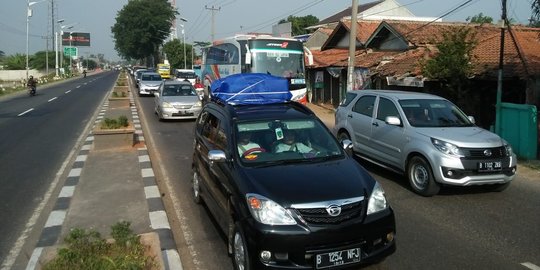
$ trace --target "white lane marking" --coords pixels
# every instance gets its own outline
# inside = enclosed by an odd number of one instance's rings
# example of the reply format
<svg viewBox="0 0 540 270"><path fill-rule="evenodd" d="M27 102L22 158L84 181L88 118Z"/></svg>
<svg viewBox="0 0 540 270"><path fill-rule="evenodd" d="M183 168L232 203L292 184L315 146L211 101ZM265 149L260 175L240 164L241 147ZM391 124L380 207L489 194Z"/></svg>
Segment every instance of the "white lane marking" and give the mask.
<svg viewBox="0 0 540 270"><path fill-rule="evenodd" d="M49 102L53 101L58 98L56 97L52 98L47 101Z"/></svg>
<svg viewBox="0 0 540 270"><path fill-rule="evenodd" d="M87 158L87 155L78 155L76 158L75 162L85 162Z"/></svg>
<svg viewBox="0 0 540 270"><path fill-rule="evenodd" d="M146 199L155 198L161 198L161 196L158 188L155 184L154 186L150 186L144 187L144 191Z"/></svg>
<svg viewBox="0 0 540 270"><path fill-rule="evenodd" d="M162 251L162 255L168 263L169 264L167 269L174 269L183 270L182 264L178 253L177 250L173 250L171 249L169 250L164 250Z"/></svg>
<svg viewBox="0 0 540 270"><path fill-rule="evenodd" d="M44 227L44 228L56 226L61 226L63 223L67 213L67 211L63 210L56 210L58 211L53 211L51 212L47 221Z"/></svg>
<svg viewBox="0 0 540 270"><path fill-rule="evenodd" d="M79 85L75 88L80 88L82 86L80 85Z"/></svg>
<svg viewBox="0 0 540 270"><path fill-rule="evenodd" d="M150 212L149 215L151 223L151 228L154 229L170 229L170 227L167 216L165 211L153 211L155 212Z"/></svg>
<svg viewBox="0 0 540 270"><path fill-rule="evenodd" d="M75 186L64 186L61 191L58 197L61 198L69 198L73 197L74 192L75 188Z"/></svg>
<svg viewBox="0 0 540 270"><path fill-rule="evenodd" d="M520 264L532 270L540 270L540 266L535 265L529 262L525 262Z"/></svg>
<svg viewBox="0 0 540 270"><path fill-rule="evenodd" d="M143 178L148 177L153 177L155 176L153 171L152 168L144 168L146 169L142 169L141 172Z"/></svg>
<svg viewBox="0 0 540 270"><path fill-rule="evenodd" d="M26 270L32 270L37 269L37 267L38 261L44 248L40 247L39 248L35 248L33 252L26 268Z"/></svg>
<svg viewBox="0 0 540 270"><path fill-rule="evenodd" d="M71 92L71 90L69 90L65 92L67 94Z"/></svg>
<svg viewBox="0 0 540 270"><path fill-rule="evenodd" d="M18 115L19 116L21 116L25 114L34 110L34 108L30 108L32 109L28 109L28 110L23 112Z"/></svg>
<svg viewBox="0 0 540 270"><path fill-rule="evenodd" d="M69 177L80 177L82 170L82 168L72 168L69 173L68 176Z"/></svg>
<svg viewBox="0 0 540 270"><path fill-rule="evenodd" d="M145 162L150 162L150 159L148 155L142 155L138 157L140 163Z"/></svg>

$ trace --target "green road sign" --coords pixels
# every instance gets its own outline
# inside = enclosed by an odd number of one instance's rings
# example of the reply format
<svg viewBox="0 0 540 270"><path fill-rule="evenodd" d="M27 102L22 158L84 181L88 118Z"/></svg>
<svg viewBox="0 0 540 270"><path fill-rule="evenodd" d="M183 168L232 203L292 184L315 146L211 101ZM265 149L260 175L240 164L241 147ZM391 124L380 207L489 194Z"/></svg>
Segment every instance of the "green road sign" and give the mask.
<svg viewBox="0 0 540 270"><path fill-rule="evenodd" d="M75 57L79 54L78 53L77 47L64 47L64 55L68 56Z"/></svg>

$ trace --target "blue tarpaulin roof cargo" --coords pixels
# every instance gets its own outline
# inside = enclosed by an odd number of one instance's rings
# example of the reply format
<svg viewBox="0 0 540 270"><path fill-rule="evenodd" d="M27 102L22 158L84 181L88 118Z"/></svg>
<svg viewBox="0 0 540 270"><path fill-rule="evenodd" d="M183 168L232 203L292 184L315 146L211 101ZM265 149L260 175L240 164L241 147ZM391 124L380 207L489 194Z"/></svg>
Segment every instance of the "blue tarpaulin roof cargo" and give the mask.
<svg viewBox="0 0 540 270"><path fill-rule="evenodd" d="M262 73L252 73L248 74L236 74L214 81L211 86L211 92L212 96L232 105L241 105L281 103L290 101L292 95L289 90L287 79Z"/></svg>

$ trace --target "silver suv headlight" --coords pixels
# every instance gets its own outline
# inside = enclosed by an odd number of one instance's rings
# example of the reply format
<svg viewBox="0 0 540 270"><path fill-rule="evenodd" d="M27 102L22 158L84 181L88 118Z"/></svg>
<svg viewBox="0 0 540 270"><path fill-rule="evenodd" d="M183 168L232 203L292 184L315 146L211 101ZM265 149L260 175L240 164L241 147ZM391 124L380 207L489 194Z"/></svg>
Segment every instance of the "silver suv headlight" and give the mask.
<svg viewBox="0 0 540 270"><path fill-rule="evenodd" d="M463 151L457 146L448 142L441 140L433 138L431 138L431 141L433 145L434 145L436 149L448 155L454 156L457 157L465 157L465 155Z"/></svg>
<svg viewBox="0 0 540 270"><path fill-rule="evenodd" d="M297 223L292 216L289 211L273 201L263 196L256 194L251 193L246 195L248 207L252 215L258 222L269 225L293 225Z"/></svg>
<svg viewBox="0 0 540 270"><path fill-rule="evenodd" d="M368 202L367 214L369 215L375 213L379 212L388 208L388 204L385 195L384 191L377 181L376 182Z"/></svg>
<svg viewBox="0 0 540 270"><path fill-rule="evenodd" d="M513 154L513 149L512 149L511 145L506 143L505 145L504 143L504 145L506 152L506 156L512 156Z"/></svg>

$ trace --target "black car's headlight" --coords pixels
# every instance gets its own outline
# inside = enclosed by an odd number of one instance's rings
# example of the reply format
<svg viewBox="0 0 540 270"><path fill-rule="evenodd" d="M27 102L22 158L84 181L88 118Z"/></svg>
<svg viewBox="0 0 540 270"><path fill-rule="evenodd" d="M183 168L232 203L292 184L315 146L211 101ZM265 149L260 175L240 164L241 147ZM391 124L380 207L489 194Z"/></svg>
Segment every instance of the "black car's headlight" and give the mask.
<svg viewBox="0 0 540 270"><path fill-rule="evenodd" d="M459 157L464 157L465 155L463 151L457 146L451 143L441 140L433 138L431 138L431 141L433 145L434 145L436 149L448 155Z"/></svg>
<svg viewBox="0 0 540 270"><path fill-rule="evenodd" d="M377 181L376 182L368 202L367 215L379 212L388 208L388 204L385 195L384 191Z"/></svg>
<svg viewBox="0 0 540 270"><path fill-rule="evenodd" d="M281 206L275 202L263 196L256 194L251 193L246 195L248 207L252 215L258 222L269 225L293 225L297 223L289 211Z"/></svg>

